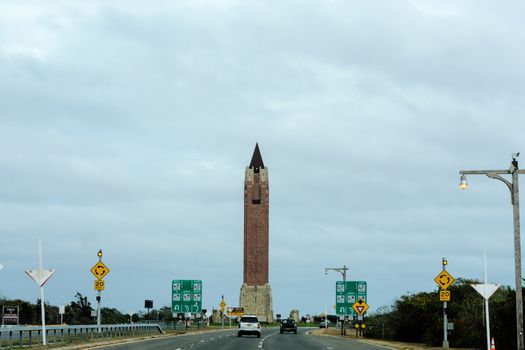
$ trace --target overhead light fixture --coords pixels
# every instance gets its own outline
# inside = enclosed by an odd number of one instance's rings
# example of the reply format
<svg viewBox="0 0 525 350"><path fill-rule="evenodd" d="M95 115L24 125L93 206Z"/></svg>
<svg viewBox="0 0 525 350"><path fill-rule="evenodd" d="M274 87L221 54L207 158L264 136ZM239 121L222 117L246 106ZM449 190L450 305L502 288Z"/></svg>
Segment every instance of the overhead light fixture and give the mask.
<svg viewBox="0 0 525 350"><path fill-rule="evenodd" d="M460 189L464 190L467 189L468 185L467 182L466 177L463 173L461 176L460 183L459 185Z"/></svg>

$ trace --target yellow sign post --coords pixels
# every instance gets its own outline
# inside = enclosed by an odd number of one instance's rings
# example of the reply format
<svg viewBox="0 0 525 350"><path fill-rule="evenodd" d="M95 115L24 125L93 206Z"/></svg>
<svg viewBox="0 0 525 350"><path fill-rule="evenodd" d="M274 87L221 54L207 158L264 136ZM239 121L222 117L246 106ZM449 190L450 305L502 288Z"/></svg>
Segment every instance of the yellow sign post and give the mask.
<svg viewBox="0 0 525 350"><path fill-rule="evenodd" d="M443 302L443 330L444 334L443 339L443 348L449 348L448 335L448 329L447 306L447 302L450 301L451 293L447 290L450 285L454 282L454 278L446 271L446 267L448 264L448 262L444 256L442 259L442 271L436 276L434 280L438 285L440 287L439 294L440 301Z"/></svg>
<svg viewBox="0 0 525 350"><path fill-rule="evenodd" d="M96 299L97 301L97 325L98 333L101 333L101 310L100 306L101 298L101 293L105 288L103 279L110 271L108 267L103 264L102 259L102 251L100 248L97 254L99 260L90 270L91 272L97 279L94 284L94 289L98 291Z"/></svg>

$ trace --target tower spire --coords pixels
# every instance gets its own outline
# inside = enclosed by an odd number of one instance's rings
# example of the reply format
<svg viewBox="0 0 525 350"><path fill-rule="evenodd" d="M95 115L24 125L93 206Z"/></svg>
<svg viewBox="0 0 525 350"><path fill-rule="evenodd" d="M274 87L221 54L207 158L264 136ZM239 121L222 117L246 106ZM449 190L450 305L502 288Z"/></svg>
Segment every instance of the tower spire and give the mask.
<svg viewBox="0 0 525 350"><path fill-rule="evenodd" d="M257 142L252 156L252 158L249 167L250 168L254 168L254 173L259 173L260 168L264 169L265 168L259 148L258 144Z"/></svg>

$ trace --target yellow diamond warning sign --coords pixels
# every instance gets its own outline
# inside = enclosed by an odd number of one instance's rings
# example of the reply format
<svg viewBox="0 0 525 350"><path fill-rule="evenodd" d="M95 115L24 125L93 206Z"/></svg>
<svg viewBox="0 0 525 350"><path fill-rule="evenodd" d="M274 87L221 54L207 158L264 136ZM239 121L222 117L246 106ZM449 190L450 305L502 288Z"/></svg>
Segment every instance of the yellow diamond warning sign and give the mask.
<svg viewBox="0 0 525 350"><path fill-rule="evenodd" d="M453 283L455 279L445 270L442 271L442 272L438 274L434 280L440 287L441 289L445 290Z"/></svg>
<svg viewBox="0 0 525 350"><path fill-rule="evenodd" d="M100 260L97 264L92 267L90 271L91 271L94 276L99 280L100 280L106 276L110 271Z"/></svg>
<svg viewBox="0 0 525 350"><path fill-rule="evenodd" d="M355 303L354 303L352 307L355 312L360 316L361 316L367 311L369 307L366 303L366 302L361 299L360 299Z"/></svg>

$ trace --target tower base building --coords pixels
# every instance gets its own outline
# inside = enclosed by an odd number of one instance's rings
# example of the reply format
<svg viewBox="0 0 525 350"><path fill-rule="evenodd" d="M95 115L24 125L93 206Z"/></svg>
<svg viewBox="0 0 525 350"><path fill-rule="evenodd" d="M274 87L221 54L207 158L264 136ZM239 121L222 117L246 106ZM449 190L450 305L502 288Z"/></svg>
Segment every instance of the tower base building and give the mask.
<svg viewBox="0 0 525 350"><path fill-rule="evenodd" d="M274 323L273 314L272 289L268 283L263 286L250 286L245 283L241 286L240 295L240 307L243 307L246 314L257 315L260 322Z"/></svg>

